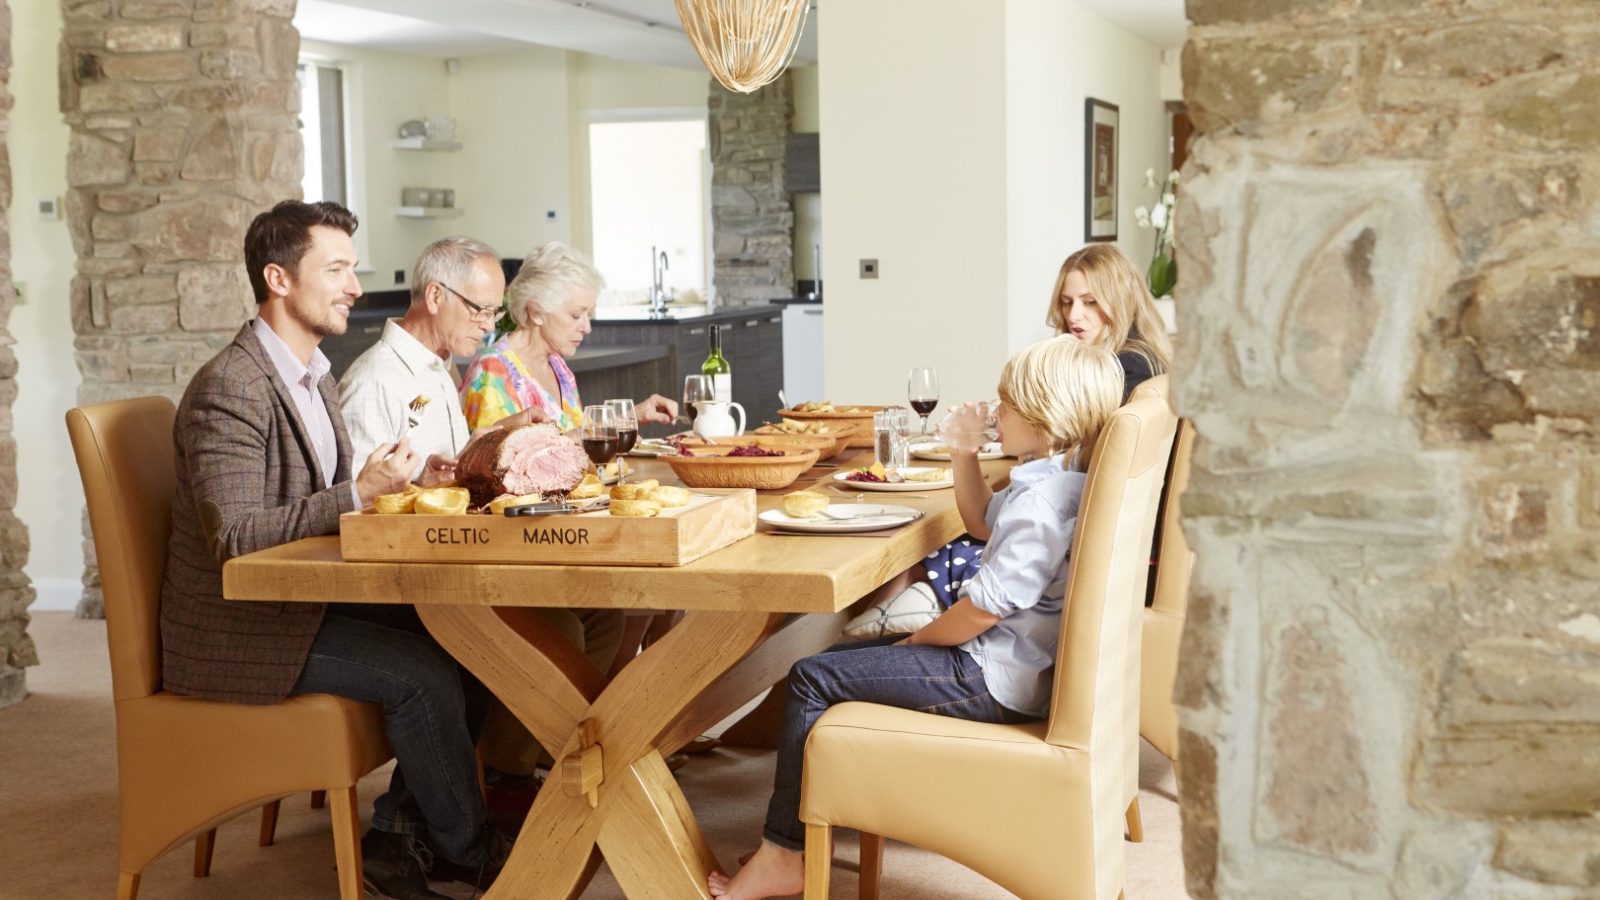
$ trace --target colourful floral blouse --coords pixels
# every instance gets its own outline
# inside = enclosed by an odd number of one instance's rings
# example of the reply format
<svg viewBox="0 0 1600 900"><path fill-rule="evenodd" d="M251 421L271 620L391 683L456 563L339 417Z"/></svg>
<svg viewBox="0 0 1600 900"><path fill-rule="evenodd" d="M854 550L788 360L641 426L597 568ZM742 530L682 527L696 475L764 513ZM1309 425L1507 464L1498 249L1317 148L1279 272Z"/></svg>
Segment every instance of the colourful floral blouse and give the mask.
<svg viewBox="0 0 1600 900"><path fill-rule="evenodd" d="M461 405L470 431L492 424L533 404L538 404L563 431L578 427L582 420L582 406L574 374L559 354L549 355L549 363L556 376L560 397L553 396L538 382L517 353L508 346L509 334L483 350L471 363L461 384Z"/></svg>

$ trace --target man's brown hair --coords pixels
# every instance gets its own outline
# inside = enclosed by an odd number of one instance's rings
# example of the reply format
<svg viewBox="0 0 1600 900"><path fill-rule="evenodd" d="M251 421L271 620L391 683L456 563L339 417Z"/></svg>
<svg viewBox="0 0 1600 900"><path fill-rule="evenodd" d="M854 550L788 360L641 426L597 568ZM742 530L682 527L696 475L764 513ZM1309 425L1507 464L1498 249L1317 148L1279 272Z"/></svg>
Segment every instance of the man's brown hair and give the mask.
<svg viewBox="0 0 1600 900"><path fill-rule="evenodd" d="M250 225L245 236L245 258L249 280L258 305L269 297L264 272L266 265L276 264L292 273L296 271L299 263L311 245L311 227L324 226L338 229L352 236L359 224L356 216L342 205L328 200L310 204L295 200L285 200L257 216Z"/></svg>

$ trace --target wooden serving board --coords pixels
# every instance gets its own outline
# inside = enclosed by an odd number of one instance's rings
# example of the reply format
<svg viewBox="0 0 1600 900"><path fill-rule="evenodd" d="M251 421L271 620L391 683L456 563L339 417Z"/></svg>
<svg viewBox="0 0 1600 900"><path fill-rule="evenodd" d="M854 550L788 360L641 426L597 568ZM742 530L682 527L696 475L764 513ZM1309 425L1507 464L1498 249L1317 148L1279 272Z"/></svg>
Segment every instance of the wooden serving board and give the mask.
<svg viewBox="0 0 1600 900"><path fill-rule="evenodd" d="M590 513L527 517L512 517L475 514L452 516L418 515L381 515L369 510L343 514L340 524L340 553L345 561L500 563L583 565L680 566L755 533L756 493L748 489L694 489L688 506L665 509L655 518L616 517L603 510Z"/></svg>
<svg viewBox="0 0 1600 900"><path fill-rule="evenodd" d="M812 420L824 422L830 427L848 431L851 436L847 448L870 448L874 446L873 423L873 414L887 408L880 405L851 404L851 408L861 412L804 412L786 408L778 411L780 417L799 421Z"/></svg>

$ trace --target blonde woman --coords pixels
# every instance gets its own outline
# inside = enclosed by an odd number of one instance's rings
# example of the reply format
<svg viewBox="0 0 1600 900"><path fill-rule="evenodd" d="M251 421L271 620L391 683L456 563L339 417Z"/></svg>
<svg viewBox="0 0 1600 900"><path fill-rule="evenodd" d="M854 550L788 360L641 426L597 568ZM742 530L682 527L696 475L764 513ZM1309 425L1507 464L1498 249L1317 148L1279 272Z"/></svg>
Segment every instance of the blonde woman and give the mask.
<svg viewBox="0 0 1600 900"><path fill-rule="evenodd" d="M805 739L813 724L835 703L863 701L977 721L1015 723L1044 717L1048 711L1073 528L1087 477L1069 465L1079 446L1088 446L1119 405L1123 391L1121 367L1112 352L1065 336L1028 346L1010 359L1001 373L999 427L1004 448L1025 461L1013 470L1010 485L995 495L984 515L993 532L982 571L964 587L958 600L931 623L905 638L895 635L837 647L796 663L790 673L778 747L774 788L759 848L734 878L714 872L707 883L712 897L745 900L800 893L804 888L804 827L798 818ZM974 455L981 439L958 442L957 452Z"/></svg>
<svg viewBox="0 0 1600 900"><path fill-rule="evenodd" d="M1053 291L1046 322L1059 334L1068 334L1088 344L1105 347L1115 352L1125 371L1124 400L1141 382L1170 369L1172 348L1143 276L1121 251L1112 244L1091 244L1070 255L1062 264Z"/></svg>

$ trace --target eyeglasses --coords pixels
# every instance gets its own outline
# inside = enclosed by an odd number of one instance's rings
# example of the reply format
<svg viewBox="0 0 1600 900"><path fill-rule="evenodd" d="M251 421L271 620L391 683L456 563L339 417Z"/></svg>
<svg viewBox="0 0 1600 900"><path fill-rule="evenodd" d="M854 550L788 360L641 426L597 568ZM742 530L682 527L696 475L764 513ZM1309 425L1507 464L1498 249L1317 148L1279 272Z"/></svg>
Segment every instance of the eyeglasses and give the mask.
<svg viewBox="0 0 1600 900"><path fill-rule="evenodd" d="M498 306L482 306L473 302L458 291L441 282L435 282L441 287L458 298L468 309L473 320L477 322L485 322L492 321L502 309Z"/></svg>

